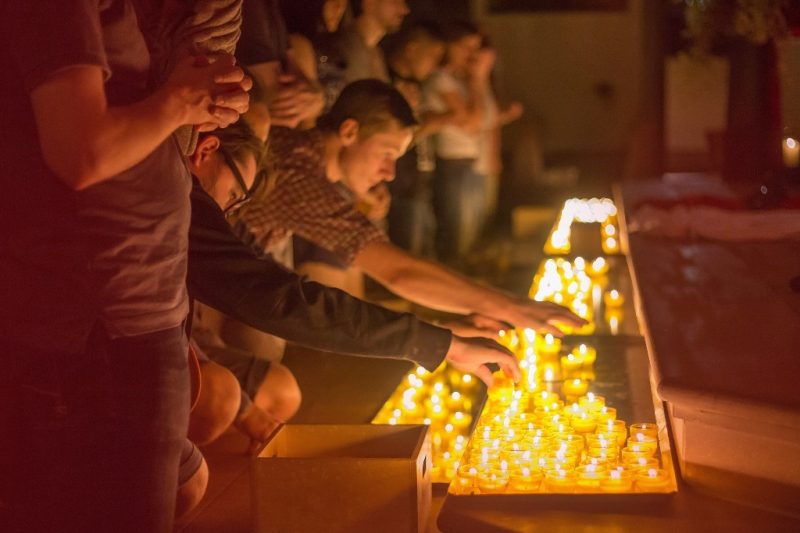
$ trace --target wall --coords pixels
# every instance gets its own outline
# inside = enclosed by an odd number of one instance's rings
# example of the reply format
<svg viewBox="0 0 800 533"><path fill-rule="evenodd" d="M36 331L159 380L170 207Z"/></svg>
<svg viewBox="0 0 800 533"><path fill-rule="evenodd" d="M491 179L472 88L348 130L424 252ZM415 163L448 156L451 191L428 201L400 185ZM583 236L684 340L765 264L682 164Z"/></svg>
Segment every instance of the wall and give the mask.
<svg viewBox="0 0 800 533"><path fill-rule="evenodd" d="M589 11L522 13L492 15L485 13L483 0L474 0L473 13L492 38L500 53L497 75L498 89L503 100L520 100L528 111L526 120L540 122L546 151L573 152L619 152L625 150L640 107L639 95L643 64L641 43L643 35L642 14L644 0L629 0L628 10L616 12L593 12Z"/></svg>

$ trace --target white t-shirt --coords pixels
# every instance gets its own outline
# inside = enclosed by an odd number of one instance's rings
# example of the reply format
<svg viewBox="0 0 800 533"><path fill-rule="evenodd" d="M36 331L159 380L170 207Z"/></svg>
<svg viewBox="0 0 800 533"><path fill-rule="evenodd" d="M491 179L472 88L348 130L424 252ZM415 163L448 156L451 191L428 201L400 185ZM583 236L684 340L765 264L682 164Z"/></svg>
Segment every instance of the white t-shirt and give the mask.
<svg viewBox="0 0 800 533"><path fill-rule="evenodd" d="M471 133L455 126L448 125L442 128L435 138L436 155L443 159L477 159L480 154L480 132ZM442 97L442 94L457 92L465 101L468 97L468 88L464 82L445 69L441 69L432 75L424 86L423 95L426 106L430 111L440 113L447 112L449 108Z"/></svg>

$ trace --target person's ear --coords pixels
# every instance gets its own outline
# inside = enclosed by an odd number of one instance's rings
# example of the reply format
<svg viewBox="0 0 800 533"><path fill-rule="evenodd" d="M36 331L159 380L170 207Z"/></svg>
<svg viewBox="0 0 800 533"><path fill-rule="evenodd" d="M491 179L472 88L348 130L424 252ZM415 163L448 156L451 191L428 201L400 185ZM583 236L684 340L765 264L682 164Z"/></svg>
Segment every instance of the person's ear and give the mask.
<svg viewBox="0 0 800 533"><path fill-rule="evenodd" d="M355 119L345 119L339 127L339 137L343 146L351 146L358 140L359 124Z"/></svg>
<svg viewBox="0 0 800 533"><path fill-rule="evenodd" d="M205 135L203 138L199 139L194 152L188 158L193 170L207 163L213 155L215 153L219 150L221 144L219 138L214 135Z"/></svg>

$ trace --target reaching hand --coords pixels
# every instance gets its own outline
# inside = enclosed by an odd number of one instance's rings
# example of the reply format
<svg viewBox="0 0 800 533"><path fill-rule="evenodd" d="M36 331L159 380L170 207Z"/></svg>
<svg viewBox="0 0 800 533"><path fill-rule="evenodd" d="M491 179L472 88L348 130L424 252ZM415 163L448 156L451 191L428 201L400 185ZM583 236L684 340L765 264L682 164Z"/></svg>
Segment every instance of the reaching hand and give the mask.
<svg viewBox="0 0 800 533"><path fill-rule="evenodd" d="M516 381L521 380L521 373L517 359L507 350L492 340L484 338L462 338L454 335L446 356L446 361L459 371L473 374L484 382L487 386L491 386L493 381L492 372L486 365L490 363L498 364L506 375Z"/></svg>
<svg viewBox="0 0 800 533"><path fill-rule="evenodd" d="M493 338L497 336L500 330L511 328L509 324L476 313L471 314L438 324L442 327L450 330L455 334L461 337L478 337Z"/></svg>
<svg viewBox="0 0 800 533"><path fill-rule="evenodd" d="M581 327L588 322L575 314L567 308L551 302L541 302L523 298L515 298L502 314L502 316L495 317L507 321L517 327L529 327L541 333L550 333L560 338L564 334L555 326L559 323L565 324L575 327Z"/></svg>

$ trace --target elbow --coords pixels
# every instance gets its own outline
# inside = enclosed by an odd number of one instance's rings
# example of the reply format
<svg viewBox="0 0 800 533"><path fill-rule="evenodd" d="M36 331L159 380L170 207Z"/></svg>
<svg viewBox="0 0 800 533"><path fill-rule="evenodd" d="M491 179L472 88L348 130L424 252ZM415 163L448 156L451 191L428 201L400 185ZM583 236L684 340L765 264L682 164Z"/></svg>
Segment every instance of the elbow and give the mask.
<svg viewBox="0 0 800 533"><path fill-rule="evenodd" d="M89 151L81 154L75 153L65 157L45 157L45 162L52 172L66 185L74 191L81 191L102 180L106 177L103 172L100 159L94 156Z"/></svg>

